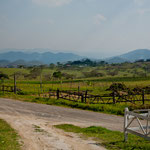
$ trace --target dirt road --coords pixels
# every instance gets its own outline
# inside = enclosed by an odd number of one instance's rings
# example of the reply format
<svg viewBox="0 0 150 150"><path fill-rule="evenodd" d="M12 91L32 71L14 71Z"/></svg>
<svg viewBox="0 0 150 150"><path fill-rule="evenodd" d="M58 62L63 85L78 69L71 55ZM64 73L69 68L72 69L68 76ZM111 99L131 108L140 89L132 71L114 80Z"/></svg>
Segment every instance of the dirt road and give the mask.
<svg viewBox="0 0 150 150"><path fill-rule="evenodd" d="M23 149L26 150L86 150L102 150L106 149L102 147L97 143L91 140L86 140L82 139L78 136L72 133L66 133L53 127L53 125L58 124L67 123L76 125L81 126L93 126L91 125L102 126L108 128L108 129L122 131L123 123L123 117L122 117L87 111L77 109L73 109L61 107L47 105L31 103L12 100L0 98L0 117L10 123L13 128L17 130L22 139L23 143Z"/></svg>

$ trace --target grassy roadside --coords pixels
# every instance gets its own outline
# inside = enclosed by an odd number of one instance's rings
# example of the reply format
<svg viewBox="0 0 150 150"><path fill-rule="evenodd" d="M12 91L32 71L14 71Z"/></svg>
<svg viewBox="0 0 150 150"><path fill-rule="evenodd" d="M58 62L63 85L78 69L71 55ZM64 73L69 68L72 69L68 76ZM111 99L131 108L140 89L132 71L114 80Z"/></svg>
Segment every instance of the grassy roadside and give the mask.
<svg viewBox="0 0 150 150"><path fill-rule="evenodd" d="M60 125L55 125L56 128L62 129L67 132L71 132L78 133L82 136L80 137L91 137L98 142L96 143L99 144L105 147L110 150L121 150L119 149L126 150L150 150L150 145L149 141L147 141L139 137L129 134L128 138L128 142L125 143L123 133L122 133L118 131L112 131L105 128L92 126L91 127L83 128L76 126L68 124L64 124Z"/></svg>
<svg viewBox="0 0 150 150"><path fill-rule="evenodd" d="M7 124L4 120L0 119L0 150L21 150L20 145L18 141L18 136L14 129L11 128L9 124Z"/></svg>
<svg viewBox="0 0 150 150"><path fill-rule="evenodd" d="M7 98L15 99L18 100L26 102L30 102L42 104L53 105L67 107L72 108L76 108L84 110L88 110L97 112L101 112L109 114L120 115L124 115L124 108L127 107L131 110L138 109L146 109L150 108L150 105L141 105L127 104L124 103L120 104L121 103L113 104L88 104L76 102L74 102L62 99L57 100L57 99L42 98L28 95L16 95L12 93L7 93L5 94L0 94L0 97Z"/></svg>
<svg viewBox="0 0 150 150"><path fill-rule="evenodd" d="M3 94L5 95L0 95L0 97L7 98L15 99L18 100L26 102L30 102L42 104L53 105L67 107L72 108L76 108L84 110L88 110L97 112L101 112L109 114L122 115L124 115L124 108L127 107L127 103L126 105L124 104L87 104L83 103L75 102L70 101L61 99L57 100L58 99L41 98L37 97L37 99L35 96L23 95L7 94Z"/></svg>

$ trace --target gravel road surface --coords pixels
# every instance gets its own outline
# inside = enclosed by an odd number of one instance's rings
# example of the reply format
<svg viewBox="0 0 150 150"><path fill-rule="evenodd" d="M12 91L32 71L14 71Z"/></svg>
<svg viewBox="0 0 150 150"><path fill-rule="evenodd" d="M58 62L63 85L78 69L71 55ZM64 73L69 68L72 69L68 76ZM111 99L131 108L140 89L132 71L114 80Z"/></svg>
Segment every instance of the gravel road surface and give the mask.
<svg viewBox="0 0 150 150"><path fill-rule="evenodd" d="M86 150L106 150L99 144L90 139L86 140L82 139L78 135L71 133L66 133L61 130L54 128L53 125L67 123L77 125L82 127L93 126L102 126L109 129L114 130L123 131L123 117L112 115L81 110L61 107L34 103L23 102L15 100L0 98L0 117L8 122L13 128L17 130L17 131L21 137L23 143L24 143L22 148L25 150Z"/></svg>

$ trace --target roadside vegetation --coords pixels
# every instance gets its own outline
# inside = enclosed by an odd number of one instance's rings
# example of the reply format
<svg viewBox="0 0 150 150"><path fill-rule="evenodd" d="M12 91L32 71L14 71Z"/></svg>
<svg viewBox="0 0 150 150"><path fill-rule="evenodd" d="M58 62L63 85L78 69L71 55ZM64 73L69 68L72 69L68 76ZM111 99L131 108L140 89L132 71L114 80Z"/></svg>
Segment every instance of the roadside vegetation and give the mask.
<svg viewBox="0 0 150 150"><path fill-rule="evenodd" d="M13 76L15 72L19 80L30 80L36 81L41 79L41 75L43 81L71 80L74 79L88 79L90 78L91 80L96 78L100 79L108 77L108 78L117 77L148 77L150 74L150 62L149 60L145 61L141 60L131 63L127 62L118 64L109 64L103 61L98 62L89 60L90 59L83 59L85 60L71 62L63 63L52 64L48 65L34 66L22 66L18 65L17 68L0 68L0 71L8 75L12 80Z"/></svg>
<svg viewBox="0 0 150 150"><path fill-rule="evenodd" d="M113 104L88 104L77 102L70 101L62 99L52 99L54 98L48 99L50 98L37 97L30 95L18 95L11 93L9 93L3 94L1 92L0 97L1 97L14 99L26 102L29 102L42 104L53 105L66 107L75 108L86 110L92 111L105 113L110 114L119 115L123 116L124 114L124 108L127 107L130 109L128 110L141 109L146 109L150 108L150 105L148 104L143 105L139 103L139 104L124 103L120 104L121 103Z"/></svg>
<svg viewBox="0 0 150 150"><path fill-rule="evenodd" d="M108 90L114 83L117 85L122 85L124 89L129 90L124 92L130 92L130 89L135 89L139 90L143 88L150 90L150 61L139 61L132 63L112 64L108 64L104 61L98 62L91 61L87 59L80 61L68 62L64 64L59 63L55 64L28 67L24 66L19 66L16 68L0 68L0 97L10 98L28 102L40 103L50 105L54 105L81 109L118 115L124 115L124 108L129 106L129 110L139 109L146 108L150 108L150 102L146 101L143 105L141 102L136 102L134 103L128 102L109 104L94 104L86 102L86 103L65 100L60 98L55 100L53 97L46 97L45 95L49 93L50 90L63 90L83 92L88 92L88 94L99 95L103 95L112 94L112 90ZM108 130L104 128L99 127L95 127L81 128L76 126L70 125L60 125L55 127L63 129L68 132L73 132L82 134L85 137L93 137L99 143L103 145L107 148L111 150L116 150L123 149L128 150L132 149L137 150L141 149L144 150L150 150L150 144L146 141L140 138L133 135L129 135L129 141L126 143L123 142L123 133ZM19 150L19 145L17 141L17 135L14 130L9 127L9 125L5 125L4 121L0 120L0 149L2 146L3 150ZM16 95L13 91L9 92L2 89L5 85L7 91L7 86L10 86L15 89L16 87ZM40 132L39 127L35 127L35 130ZM148 97L148 93L145 93L145 96ZM11 146L12 139L14 144ZM113 100L112 96L109 97ZM137 96L138 99L141 96Z"/></svg>
<svg viewBox="0 0 150 150"><path fill-rule="evenodd" d="M18 99L31 102L42 103L52 105L65 106L74 108L78 108L88 110L113 114L122 115L124 114L124 108L128 106L130 110L142 108L150 108L149 102L146 102L143 106L140 102L132 103L128 103L106 104L94 104L86 103L86 104L78 102L69 101L61 99L57 100L53 98L47 98L43 95L49 93L50 90L56 90L81 91L85 92L87 90L89 94L100 95L109 94L112 92L107 90L114 82L119 83L124 85L130 89L138 88L140 89L150 85L150 60L144 61L139 61L132 63L128 63L128 62L120 64L107 64L105 61L97 62L87 59L80 61L68 62L64 64L59 63L55 64L28 67L24 66L18 66L18 68L0 68L0 79L1 91L3 86L14 86L14 74L15 74L17 90L17 94L13 94L13 92L0 91L0 96L3 97Z"/></svg>
<svg viewBox="0 0 150 150"><path fill-rule="evenodd" d="M105 128L93 126L85 128L83 128L69 124L64 124L60 125L55 125L56 128L62 129L66 132L72 132L77 133L83 138L89 138L89 137L96 141L97 141L97 145L101 145L105 147L110 150L144 150L148 150L150 149L150 145L149 141L147 141L142 138L138 137L134 135L129 134L127 142L124 142L124 137L123 133L122 133L118 131L112 131Z"/></svg>
<svg viewBox="0 0 150 150"><path fill-rule="evenodd" d="M21 148L21 146L18 141L19 139L19 137L15 131L15 130L10 127L11 126L7 124L4 120L0 119L0 150L21 150L20 146Z"/></svg>

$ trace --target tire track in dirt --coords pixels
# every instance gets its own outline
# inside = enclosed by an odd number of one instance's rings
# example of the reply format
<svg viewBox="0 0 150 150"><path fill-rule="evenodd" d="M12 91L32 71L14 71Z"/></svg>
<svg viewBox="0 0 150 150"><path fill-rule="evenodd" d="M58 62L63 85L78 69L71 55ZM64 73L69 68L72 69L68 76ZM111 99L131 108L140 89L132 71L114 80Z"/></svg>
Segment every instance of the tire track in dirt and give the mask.
<svg viewBox="0 0 150 150"><path fill-rule="evenodd" d="M78 135L71 133L66 133L63 131L55 128L52 126L58 124L67 123L72 124L80 126L86 126L97 125L106 127L110 129L116 130L122 130L123 118L118 116L102 114L103 113L98 113L76 109L65 108L61 107L45 105L25 102L18 101L14 100L4 99L0 98L0 117L8 122L13 128L17 130L17 131L21 137L23 142L24 142L23 146L23 150L86 150L104 150L104 148L94 141L87 139L88 140L81 139Z"/></svg>

